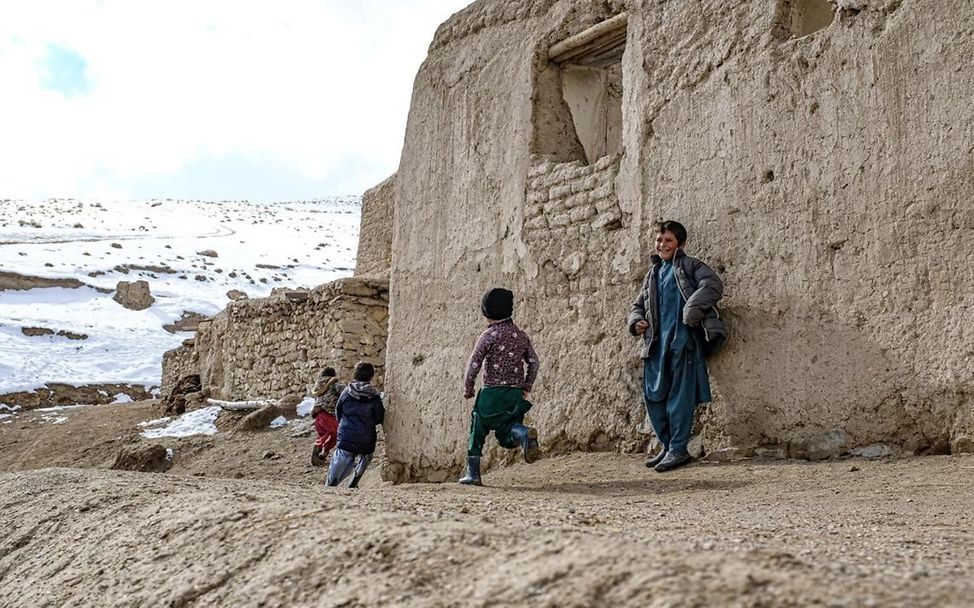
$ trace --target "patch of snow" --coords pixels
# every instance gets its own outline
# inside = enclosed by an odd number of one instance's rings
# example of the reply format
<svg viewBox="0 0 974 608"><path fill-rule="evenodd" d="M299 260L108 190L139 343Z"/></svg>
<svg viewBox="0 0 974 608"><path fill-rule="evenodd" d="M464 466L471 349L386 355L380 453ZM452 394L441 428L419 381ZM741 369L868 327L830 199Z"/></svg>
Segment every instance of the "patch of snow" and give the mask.
<svg viewBox="0 0 974 608"><path fill-rule="evenodd" d="M38 408L32 411L44 413L57 412L76 409L92 407L92 404L75 404L73 405L54 406L43 408Z"/></svg>
<svg viewBox="0 0 974 608"><path fill-rule="evenodd" d="M164 417L156 419L140 422L138 426L142 427L157 426L164 424L170 421L172 417Z"/></svg>
<svg viewBox="0 0 974 608"><path fill-rule="evenodd" d="M288 423L287 419L283 416L279 416L270 422L270 428L278 428L284 426Z"/></svg>
<svg viewBox="0 0 974 608"><path fill-rule="evenodd" d="M6 404L0 403L0 411L10 412L11 413L15 413L21 410L21 405L10 406Z"/></svg>
<svg viewBox="0 0 974 608"><path fill-rule="evenodd" d="M296 407L296 411L298 416L304 417L309 416L314 405L315 399L311 397L305 397Z"/></svg>
<svg viewBox="0 0 974 608"><path fill-rule="evenodd" d="M128 395L124 393L117 393L113 402L111 403L115 404L121 404L130 403L134 400Z"/></svg>
<svg viewBox="0 0 974 608"><path fill-rule="evenodd" d="M212 435L218 432L215 422L221 410L220 406L211 406L185 413L162 428L154 429L147 429L140 434L146 438L173 437L185 437L197 435Z"/></svg>
<svg viewBox="0 0 974 608"><path fill-rule="evenodd" d="M61 198L38 201L10 200L0 206L0 268L43 278L74 278L86 285L75 289L56 287L0 292L0 394L33 390L54 382L74 385L112 383L158 386L163 352L178 347L189 333L170 334L161 327L179 319L185 310L213 316L230 302L226 292L239 289L251 298L267 296L274 287L312 287L353 274L360 219L360 197L336 197L323 200L277 203L237 201L81 201ZM148 280L155 303L144 311L130 311L112 300L111 292L119 281ZM46 327L55 334L26 337L23 327ZM36 220L43 228L20 225L20 220ZM60 331L87 335L86 339L70 339ZM218 257L201 256L198 252L213 249Z"/></svg>
<svg viewBox="0 0 974 608"><path fill-rule="evenodd" d="M0 420L13 417L13 414L0 414Z"/></svg>
<svg viewBox="0 0 974 608"><path fill-rule="evenodd" d="M42 423L61 424L68 421L68 416L54 416L42 415Z"/></svg>
<svg viewBox="0 0 974 608"><path fill-rule="evenodd" d="M174 452L172 448L167 448L166 451L166 460L170 462L173 462L174 458Z"/></svg>

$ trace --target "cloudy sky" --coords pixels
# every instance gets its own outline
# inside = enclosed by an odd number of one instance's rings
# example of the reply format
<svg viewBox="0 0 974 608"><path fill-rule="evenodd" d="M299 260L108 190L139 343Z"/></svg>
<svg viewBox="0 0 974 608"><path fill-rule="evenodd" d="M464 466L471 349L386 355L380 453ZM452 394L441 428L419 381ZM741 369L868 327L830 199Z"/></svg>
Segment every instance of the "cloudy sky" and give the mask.
<svg viewBox="0 0 974 608"><path fill-rule="evenodd" d="M359 193L396 171L413 82L437 26L472 0L166 0L1 0L0 5L0 198L173 198L290 200Z"/></svg>

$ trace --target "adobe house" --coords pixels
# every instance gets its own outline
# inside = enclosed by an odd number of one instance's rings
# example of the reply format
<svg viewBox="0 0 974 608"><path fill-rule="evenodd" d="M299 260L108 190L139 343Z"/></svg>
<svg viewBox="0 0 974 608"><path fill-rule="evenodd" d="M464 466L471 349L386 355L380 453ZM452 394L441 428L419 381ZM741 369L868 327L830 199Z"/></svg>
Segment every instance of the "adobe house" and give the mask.
<svg viewBox="0 0 974 608"><path fill-rule="evenodd" d="M974 450L974 73L969 64L974 52L974 6L966 0L931 2L891 0L715 0L685 1L479 0L441 25L417 76L398 174L381 191L394 208L387 363L387 479L449 480L461 470L471 403L461 397L466 358L483 326L479 298L490 285L508 286L517 294L516 320L531 333L542 362L531 415L548 451L643 450L649 438L642 404L637 340L627 334L624 319L648 265L658 219L678 219L689 228L688 252L709 262L727 283L722 311L732 332L729 344L710 364L715 402L699 411L694 450L715 459L759 454L818 459L866 448L873 451L945 452Z"/></svg>

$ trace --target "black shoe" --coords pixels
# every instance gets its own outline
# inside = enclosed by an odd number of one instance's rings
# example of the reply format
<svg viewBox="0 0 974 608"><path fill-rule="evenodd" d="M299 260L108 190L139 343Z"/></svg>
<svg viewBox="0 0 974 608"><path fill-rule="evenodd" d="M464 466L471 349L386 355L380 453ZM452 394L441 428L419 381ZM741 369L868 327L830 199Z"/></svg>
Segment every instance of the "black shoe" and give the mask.
<svg viewBox="0 0 974 608"><path fill-rule="evenodd" d="M648 468L654 468L663 461L668 451L664 448L655 456L646 458L645 465Z"/></svg>
<svg viewBox="0 0 974 608"><path fill-rule="evenodd" d="M315 467L320 467L324 465L325 459L320 446L314 445L312 449L311 460L311 464Z"/></svg>
<svg viewBox="0 0 974 608"><path fill-rule="evenodd" d="M477 456L467 456L467 470L466 475L457 482L464 485L481 485L480 464L481 457Z"/></svg>
<svg viewBox="0 0 974 608"><path fill-rule="evenodd" d="M348 487L353 489L357 489L361 476L353 476Z"/></svg>
<svg viewBox="0 0 974 608"><path fill-rule="evenodd" d="M532 463L538 460L541 455L539 444L537 439L538 435L537 430L519 423L515 423L511 429L511 435L521 444L522 448L524 461L527 463Z"/></svg>
<svg viewBox="0 0 974 608"><path fill-rule="evenodd" d="M671 451L668 451L663 459L654 468L655 471L660 472L670 471L690 463L692 459L687 452L675 453Z"/></svg>

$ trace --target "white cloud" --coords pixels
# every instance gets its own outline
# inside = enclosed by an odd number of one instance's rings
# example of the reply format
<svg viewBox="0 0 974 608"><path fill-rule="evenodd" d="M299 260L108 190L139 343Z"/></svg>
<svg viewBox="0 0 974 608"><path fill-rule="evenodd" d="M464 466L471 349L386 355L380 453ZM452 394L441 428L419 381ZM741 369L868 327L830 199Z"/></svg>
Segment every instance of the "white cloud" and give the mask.
<svg viewBox="0 0 974 608"><path fill-rule="evenodd" d="M222 0L202 1L65 0L4 3L0 10L0 197L93 196L192 196L194 188L215 197L235 161L256 182L266 165L268 181L292 174L280 183L280 198L360 192L396 170L413 79L438 24L470 0L359 0L291 0L279 3ZM88 94L68 96L44 87L42 65L52 44L83 57ZM222 166L221 176L209 178L200 167ZM262 184L261 196L276 192L274 183ZM179 194L164 191L169 182L181 184Z"/></svg>

